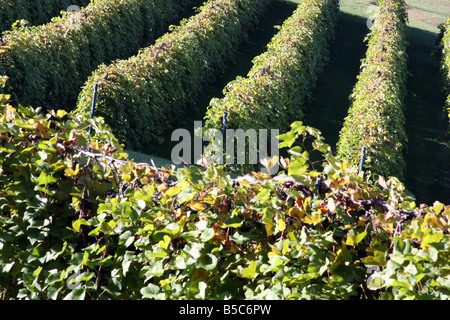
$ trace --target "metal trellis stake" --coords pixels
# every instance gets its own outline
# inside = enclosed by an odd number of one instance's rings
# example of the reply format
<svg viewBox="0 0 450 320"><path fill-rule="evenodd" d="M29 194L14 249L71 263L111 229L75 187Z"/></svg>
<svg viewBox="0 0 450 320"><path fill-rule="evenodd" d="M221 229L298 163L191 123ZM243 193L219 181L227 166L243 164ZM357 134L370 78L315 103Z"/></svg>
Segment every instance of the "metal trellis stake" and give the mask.
<svg viewBox="0 0 450 320"><path fill-rule="evenodd" d="M98 82L96 82L94 86L94 91L92 104L91 109L91 121L94 118L96 102L97 98L98 88ZM89 130L89 135L91 135L92 131L92 123Z"/></svg>
<svg viewBox="0 0 450 320"><path fill-rule="evenodd" d="M366 146L363 146L362 149L360 162L359 167L359 171L358 175L359 174L363 171L364 167L364 165L366 157Z"/></svg>
<svg viewBox="0 0 450 320"><path fill-rule="evenodd" d="M314 197L315 198L319 195L320 189L322 182L322 176L319 176L315 184Z"/></svg>
<svg viewBox="0 0 450 320"><path fill-rule="evenodd" d="M227 117L228 113L226 110L223 115L222 124L223 135L225 135L225 133L227 126Z"/></svg>

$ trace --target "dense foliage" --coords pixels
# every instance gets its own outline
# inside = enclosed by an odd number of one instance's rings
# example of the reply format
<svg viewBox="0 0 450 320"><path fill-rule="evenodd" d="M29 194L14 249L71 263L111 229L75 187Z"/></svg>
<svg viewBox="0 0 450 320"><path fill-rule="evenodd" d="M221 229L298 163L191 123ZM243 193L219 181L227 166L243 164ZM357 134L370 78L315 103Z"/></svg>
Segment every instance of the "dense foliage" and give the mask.
<svg viewBox="0 0 450 320"><path fill-rule="evenodd" d="M329 46L334 34L335 25L339 9L339 2L335 0L320 1L316 0L308 0L301 2L291 17L284 22L279 31L269 43L267 51L254 59L252 68L246 77L239 77L228 84L224 90L224 98L220 99L216 98L211 101L205 117L206 121L205 127L221 129L224 112L228 112L227 121L227 128L251 129L277 129L284 131L288 129L291 122L302 118L302 109L306 100L309 96L318 76L329 56Z"/></svg>
<svg viewBox="0 0 450 320"><path fill-rule="evenodd" d="M74 5L81 7L86 6L91 0L79 0L75 1L71 0L43 0L39 1L33 0L0 0L0 34L4 31L10 29L12 24L18 20L26 20L34 25L44 24L51 20L55 16L59 15L61 11L66 11L69 6Z"/></svg>
<svg viewBox="0 0 450 320"><path fill-rule="evenodd" d="M93 96L92 88L95 82L99 82L99 90L97 110L99 116L103 116L119 140L131 148L137 148L143 144L159 141L159 135L177 120L181 119L187 106L201 91L225 66L237 52L239 44L243 42L247 32L251 30L268 7L271 0L216 0L207 2L199 9L199 13L183 21L170 32L157 40L155 44L142 50L130 59L117 61L110 65L101 65L86 82L78 102L77 111L88 116Z"/></svg>
<svg viewBox="0 0 450 320"><path fill-rule="evenodd" d="M367 37L368 45L366 56L362 63L362 70L358 77L358 81L354 88L351 98L352 103L340 134L340 139L337 145L338 154L342 159L346 159L353 165L358 164L363 146L367 147L365 169L386 176L394 175L401 178L405 167L403 155L407 141L405 128L404 99L406 92L407 66L407 55L405 51L407 46L406 10L404 1L392 0L381 0L377 2L376 17L371 31Z"/></svg>
<svg viewBox="0 0 450 320"><path fill-rule="evenodd" d="M446 91L446 112L450 121L450 17L444 25L443 23L442 28L441 41L440 46L442 50L442 68L444 80ZM450 125L448 128L448 132L450 135Z"/></svg>
<svg viewBox="0 0 450 320"><path fill-rule="evenodd" d="M232 180L218 165L202 169L195 166L174 170L135 163L127 158L100 118L85 122L81 116L59 110L43 115L36 110L3 104L9 97L2 95L0 126L0 297L4 299L346 299L448 299L450 295L449 235L450 207L437 202L431 207L417 205L397 178L365 180L345 163L338 163L326 146L322 157L327 160L313 170L308 160L303 166L295 165L296 155L282 161L287 170L273 177L255 173ZM305 139L322 140L318 131L295 122L281 141L286 146L299 149ZM86 133L91 125L93 136Z"/></svg>
<svg viewBox="0 0 450 320"><path fill-rule="evenodd" d="M81 87L89 75L102 63L108 63L115 59L124 58L136 53L141 46L149 44L166 31L169 26L181 12L199 1L189 0L99 0L90 3L77 14L65 12L61 17L57 17L47 24L33 27L19 26L4 33L0 49L0 73L9 77L9 91L17 103L38 107L63 108L67 110L74 106Z"/></svg>

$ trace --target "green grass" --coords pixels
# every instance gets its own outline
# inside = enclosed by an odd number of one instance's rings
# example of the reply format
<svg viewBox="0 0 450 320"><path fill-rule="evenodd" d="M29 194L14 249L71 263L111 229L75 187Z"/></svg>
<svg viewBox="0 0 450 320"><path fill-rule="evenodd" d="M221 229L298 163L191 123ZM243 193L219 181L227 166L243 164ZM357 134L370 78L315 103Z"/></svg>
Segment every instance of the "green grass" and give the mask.
<svg viewBox="0 0 450 320"><path fill-rule="evenodd" d="M417 197L417 202L431 204L436 200L447 203L450 198L450 159L445 134L448 123L443 114L444 102L441 77L439 70L439 60L433 54L439 25L450 15L450 3L446 0L407 0L409 19L409 38L410 44L408 50L409 61L408 66L410 74L406 102L407 131L409 140L405 157L407 164L405 183L407 187ZM367 0L341 0L341 16L331 54L331 59L318 82L312 98L305 114L305 123L321 130L327 142L331 145L335 145L350 103L349 98L359 73L360 63L365 54L366 46L363 40L368 31L366 23L370 15L367 8L374 2ZM235 64L230 67L211 87L207 88L202 96L187 114L183 122L176 128L186 128L192 132L193 121L202 120L204 112L212 97L221 97L224 86L238 75L246 75L251 66L253 57L263 52L266 45L277 30L273 26L280 25L291 14L300 0L295 1L277 1L258 30L251 35L248 43L243 46ZM170 134L166 134L163 146L148 146L144 152L156 157L136 152L129 152L139 162L147 162L153 158L156 164L170 165L170 151L177 142L170 142Z"/></svg>
<svg viewBox="0 0 450 320"><path fill-rule="evenodd" d="M153 163L158 167L169 167L173 164L172 161L160 157L149 155L145 153L130 150L126 150L126 154L127 152L131 161L132 160L137 163L144 163L153 164Z"/></svg>

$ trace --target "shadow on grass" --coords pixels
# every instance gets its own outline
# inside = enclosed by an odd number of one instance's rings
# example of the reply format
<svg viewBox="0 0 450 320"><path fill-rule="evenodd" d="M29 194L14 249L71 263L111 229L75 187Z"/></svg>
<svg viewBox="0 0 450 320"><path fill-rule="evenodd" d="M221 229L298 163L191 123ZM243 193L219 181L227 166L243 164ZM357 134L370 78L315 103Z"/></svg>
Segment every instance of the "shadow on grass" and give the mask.
<svg viewBox="0 0 450 320"><path fill-rule="evenodd" d="M335 39L331 47L330 58L329 62L325 67L317 82L315 89L312 94L312 99L307 102L305 114L303 120L306 124L321 130L326 142L336 151L335 147L339 137L339 132L343 125L344 119L347 115L349 104L349 97L357 80L357 75L359 74L361 61L364 58L367 47L363 41L368 31L366 24L366 19L345 13L341 13L336 30Z"/></svg>
<svg viewBox="0 0 450 320"><path fill-rule="evenodd" d="M407 132L409 139L408 148L405 158L407 165L407 170L405 176L405 183L410 190L417 198L418 202L432 204L436 199L447 204L450 198L450 154L446 146L446 139L445 135L448 123L448 119L443 115L445 98L443 92L442 77L440 73L440 60L432 54L435 49L437 34L415 28L409 28L409 46L407 51L409 60L408 64L410 75L408 81L408 94L405 102L406 108L405 112L407 120Z"/></svg>

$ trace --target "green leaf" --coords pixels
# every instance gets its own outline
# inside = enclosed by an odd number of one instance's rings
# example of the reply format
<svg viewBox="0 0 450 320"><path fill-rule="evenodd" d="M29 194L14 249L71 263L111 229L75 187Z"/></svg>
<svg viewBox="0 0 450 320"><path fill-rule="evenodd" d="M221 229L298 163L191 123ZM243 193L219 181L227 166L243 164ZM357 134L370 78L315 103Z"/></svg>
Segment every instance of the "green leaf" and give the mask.
<svg viewBox="0 0 450 320"><path fill-rule="evenodd" d="M5 144L4 146L0 146L0 150L1 152L5 152L11 154L11 153L15 153L17 150L16 146L11 144Z"/></svg>
<svg viewBox="0 0 450 320"><path fill-rule="evenodd" d="M439 233L433 233L425 236L422 241L421 244L422 248L429 247L433 244L439 244L442 240L444 238L444 234L441 232Z"/></svg>
<svg viewBox="0 0 450 320"><path fill-rule="evenodd" d="M125 232L119 236L119 245L123 245L126 247L130 246L134 241L134 239L135 239L133 234L131 231L127 231Z"/></svg>
<svg viewBox="0 0 450 320"><path fill-rule="evenodd" d="M313 142L313 147L315 148L322 153L325 153L331 151L330 146L327 144L321 141L316 140L316 141Z"/></svg>
<svg viewBox="0 0 450 320"><path fill-rule="evenodd" d="M209 271L211 271L215 269L218 262L218 258L214 255L210 253L208 253L200 256L197 260L195 264L197 268L200 268Z"/></svg>
<svg viewBox="0 0 450 320"><path fill-rule="evenodd" d="M266 200L268 199L270 194L270 190L265 188L255 196L252 200L252 202L256 202Z"/></svg>
<svg viewBox="0 0 450 320"><path fill-rule="evenodd" d="M288 150L288 153L297 157L301 157L302 155L303 150L301 146L296 146ZM302 159L305 161L306 163L306 159Z"/></svg>
<svg viewBox="0 0 450 320"><path fill-rule="evenodd" d="M182 204L191 200L196 196L196 194L195 192L181 191L182 192L178 193L177 199L178 203Z"/></svg>
<svg viewBox="0 0 450 320"><path fill-rule="evenodd" d="M141 295L142 293L142 298L147 299L154 299L156 295L160 292L160 287L154 284L149 284L140 290Z"/></svg>
<svg viewBox="0 0 450 320"><path fill-rule="evenodd" d="M181 237L188 241L192 241L198 236L199 232L198 230L193 230L195 231L190 231L181 233L180 236Z"/></svg>
<svg viewBox="0 0 450 320"><path fill-rule="evenodd" d="M181 227L175 222L169 224L160 232L166 233L172 235L174 235L180 232L181 231Z"/></svg>
<svg viewBox="0 0 450 320"><path fill-rule="evenodd" d="M206 298L206 290L208 286L205 282L201 281L200 281L198 285L199 293L199 294L195 296L203 300Z"/></svg>
<svg viewBox="0 0 450 320"><path fill-rule="evenodd" d="M176 268L182 270L187 268L186 262L184 257L180 256L178 256L175 260L175 262Z"/></svg>
<svg viewBox="0 0 450 320"><path fill-rule="evenodd" d="M300 176L304 174L307 171L308 167L309 166L305 165L306 161L307 160L301 157L299 158L298 158L289 165L288 170L288 176Z"/></svg>
<svg viewBox="0 0 450 320"><path fill-rule="evenodd" d="M208 242L210 240L214 237L215 231L213 228L208 228L204 229L200 236L200 241L204 242Z"/></svg>
<svg viewBox="0 0 450 320"><path fill-rule="evenodd" d="M74 228L76 232L80 232L81 225L91 226L90 225L85 219L79 219L75 221L72 224L73 230Z"/></svg>
<svg viewBox="0 0 450 320"><path fill-rule="evenodd" d="M250 239L250 238L246 236L241 234L237 231L235 233L230 236L230 240L232 240L236 242L236 244L241 245L243 244L243 242L251 240Z"/></svg>
<svg viewBox="0 0 450 320"><path fill-rule="evenodd" d="M278 136L279 141L280 141L279 146L280 150L282 148L288 147L289 148L294 144L296 140L296 136L295 133L291 132L287 132L289 133L282 134Z"/></svg>
<svg viewBox="0 0 450 320"><path fill-rule="evenodd" d="M84 288L80 287L79 287L70 292L63 300L84 300L85 296L86 293Z"/></svg>
<svg viewBox="0 0 450 320"><path fill-rule="evenodd" d="M226 228L230 227L231 228L237 228L241 227L243 222L242 221L238 216L228 216L224 221L224 225L221 225L222 228Z"/></svg>
<svg viewBox="0 0 450 320"><path fill-rule="evenodd" d="M255 261L251 261L250 266L245 268L243 268L241 272L238 272L238 276L242 278L249 279L254 279L256 275L257 262Z"/></svg>
<svg viewBox="0 0 450 320"><path fill-rule="evenodd" d="M304 126L302 121L295 121L290 125L291 127L291 131L294 132L298 134L300 134L304 132L306 128L306 126Z"/></svg>
<svg viewBox="0 0 450 320"><path fill-rule="evenodd" d="M58 179L50 175L48 175L44 172L41 172L40 176L37 179L38 184L41 185L45 185L57 182L58 180Z"/></svg>
<svg viewBox="0 0 450 320"><path fill-rule="evenodd" d="M166 197L169 198L173 197L174 195L178 194L182 191L181 188L177 187L173 187L169 189L168 189L165 194Z"/></svg>
<svg viewBox="0 0 450 320"><path fill-rule="evenodd" d="M364 231L355 236L348 236L345 243L346 245L353 246L357 245L359 243L366 237L367 233L368 232Z"/></svg>
<svg viewBox="0 0 450 320"><path fill-rule="evenodd" d="M364 258L363 259L364 264L369 265L380 266L384 266L386 262L385 258L384 257L384 253L379 251L374 251L375 255L373 256L368 256Z"/></svg>

